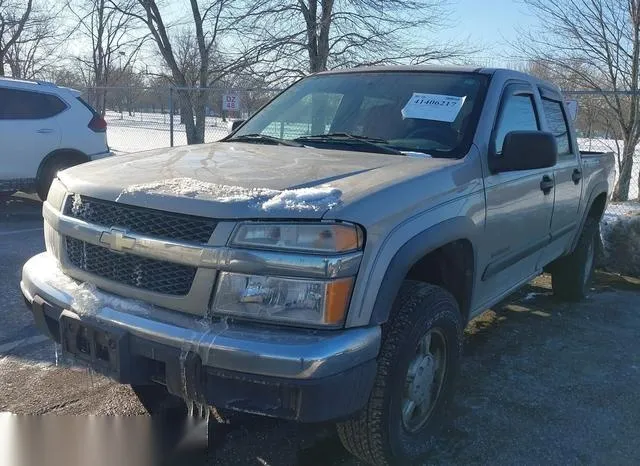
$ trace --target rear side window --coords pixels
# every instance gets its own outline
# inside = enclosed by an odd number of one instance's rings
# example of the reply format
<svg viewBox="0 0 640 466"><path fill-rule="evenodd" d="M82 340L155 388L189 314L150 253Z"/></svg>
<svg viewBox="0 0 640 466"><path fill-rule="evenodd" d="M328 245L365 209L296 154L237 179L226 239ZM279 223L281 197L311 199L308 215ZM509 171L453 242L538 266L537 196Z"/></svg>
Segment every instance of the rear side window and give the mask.
<svg viewBox="0 0 640 466"><path fill-rule="evenodd" d="M572 154L568 127L565 113L562 105L560 102L543 98L542 101L543 108L547 124L550 130L556 138L559 156Z"/></svg>
<svg viewBox="0 0 640 466"><path fill-rule="evenodd" d="M93 116L97 116L98 114L98 112L89 104L81 97L77 97L77 100L92 113Z"/></svg>
<svg viewBox="0 0 640 466"><path fill-rule="evenodd" d="M52 117L60 113L67 108L66 104L57 97L52 95L20 90L12 89L0 88L0 120L9 120L43 119Z"/></svg>
<svg viewBox="0 0 640 466"><path fill-rule="evenodd" d="M527 130L535 131L539 129L538 122L534 105L533 96L528 94L516 94L510 93L505 95L501 108L500 116L495 130L494 137L495 150L497 154L501 153L505 137L509 132Z"/></svg>

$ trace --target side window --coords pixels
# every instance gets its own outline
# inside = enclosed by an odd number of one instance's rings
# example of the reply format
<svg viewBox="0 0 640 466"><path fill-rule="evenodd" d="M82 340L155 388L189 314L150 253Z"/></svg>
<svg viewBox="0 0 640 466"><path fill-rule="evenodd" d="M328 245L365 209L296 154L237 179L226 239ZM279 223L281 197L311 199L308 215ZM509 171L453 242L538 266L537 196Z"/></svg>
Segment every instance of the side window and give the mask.
<svg viewBox="0 0 640 466"><path fill-rule="evenodd" d="M517 130L538 130L539 127L532 95L522 94L520 95L511 93L504 95L499 117L494 134L494 141L496 153L501 153L505 137L509 132Z"/></svg>
<svg viewBox="0 0 640 466"><path fill-rule="evenodd" d="M543 98L542 101L545 117L550 130L556 138L559 156L568 155L572 154L568 127L565 113L560 102Z"/></svg>
<svg viewBox="0 0 640 466"><path fill-rule="evenodd" d="M56 115L66 109L66 104L57 97L52 95L20 90L2 88L0 91L0 119L7 120L40 119L48 118Z"/></svg>

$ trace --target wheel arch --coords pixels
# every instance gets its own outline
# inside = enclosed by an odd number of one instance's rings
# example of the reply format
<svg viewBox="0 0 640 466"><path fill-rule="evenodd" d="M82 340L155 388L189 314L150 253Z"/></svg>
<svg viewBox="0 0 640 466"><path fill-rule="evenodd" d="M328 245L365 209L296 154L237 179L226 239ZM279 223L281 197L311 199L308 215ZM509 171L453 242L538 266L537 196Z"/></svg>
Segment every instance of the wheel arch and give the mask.
<svg viewBox="0 0 640 466"><path fill-rule="evenodd" d="M90 159L88 155L78 150L69 148L60 148L62 149L57 149L51 152L44 157L39 166L37 171L36 178L37 181L41 180L46 166L52 160L62 157L74 158L80 161L79 163L84 163L90 161Z"/></svg>
<svg viewBox="0 0 640 466"><path fill-rule="evenodd" d="M570 250L572 252L577 245L583 228L587 218L593 218L598 222L600 221L604 213L606 207L608 196L607 190L608 186L606 182L602 182L593 187L588 199L587 206L580 220L579 228L576 231Z"/></svg>
<svg viewBox="0 0 640 466"><path fill-rule="evenodd" d="M388 264L378 291L369 324L382 324L388 320L394 302L404 280L411 279L425 282L441 286L452 294L457 299L464 321L469 317L477 259L477 251L471 239L476 227L469 218L458 217L445 221L427 229L411 238L400 247Z"/></svg>

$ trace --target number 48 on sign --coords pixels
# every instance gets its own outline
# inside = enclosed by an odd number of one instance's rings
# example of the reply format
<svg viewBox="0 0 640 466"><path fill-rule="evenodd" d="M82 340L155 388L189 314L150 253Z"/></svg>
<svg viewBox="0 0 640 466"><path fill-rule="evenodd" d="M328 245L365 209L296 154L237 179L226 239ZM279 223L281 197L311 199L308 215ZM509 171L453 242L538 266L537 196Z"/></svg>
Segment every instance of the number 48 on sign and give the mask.
<svg viewBox="0 0 640 466"><path fill-rule="evenodd" d="M240 100L238 94L223 94L222 109L228 111L238 111L240 108Z"/></svg>

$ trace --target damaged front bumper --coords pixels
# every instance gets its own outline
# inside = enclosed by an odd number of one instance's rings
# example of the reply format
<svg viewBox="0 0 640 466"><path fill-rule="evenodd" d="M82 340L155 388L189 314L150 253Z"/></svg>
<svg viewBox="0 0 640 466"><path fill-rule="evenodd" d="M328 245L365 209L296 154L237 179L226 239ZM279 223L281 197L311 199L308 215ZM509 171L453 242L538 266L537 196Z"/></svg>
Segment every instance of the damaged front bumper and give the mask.
<svg viewBox="0 0 640 466"><path fill-rule="evenodd" d="M24 265L21 286L24 297L40 330L97 370L121 382L134 384L161 383L173 394L219 407L308 422L323 421L347 416L364 406L372 388L381 336L379 327L319 331L220 321L205 322L192 316L87 288L60 272L55 259L46 252L34 257Z"/></svg>

